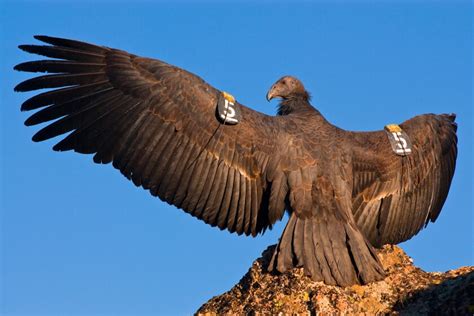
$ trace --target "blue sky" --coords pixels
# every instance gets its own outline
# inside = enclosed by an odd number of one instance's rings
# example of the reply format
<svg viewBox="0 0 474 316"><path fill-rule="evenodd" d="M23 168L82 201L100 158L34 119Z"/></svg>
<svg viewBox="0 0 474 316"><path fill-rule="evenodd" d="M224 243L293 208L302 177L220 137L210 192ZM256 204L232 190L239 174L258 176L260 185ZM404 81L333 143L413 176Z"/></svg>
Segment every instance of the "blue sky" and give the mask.
<svg viewBox="0 0 474 316"><path fill-rule="evenodd" d="M274 114L276 104L265 102L266 91L275 80L287 73L299 77L313 96L313 104L334 124L349 130L376 130L389 123L401 122L417 114L455 112L458 116L459 155L456 173L447 202L438 220L402 246L418 266L428 271L441 271L473 264L472 109L472 7L470 2L401 2L301 3L236 2L224 4L218 2L192 3L83 1L20 2L2 0L0 4L1 116L0 220L1 228L0 313L10 315L189 315L208 299L231 288L267 246L276 243L286 219L265 235L255 238L235 236L211 227L164 203L131 184L110 166L95 165L89 156L51 151L54 141L37 144L30 140L37 128L27 128L22 124L29 114L19 112L20 105L30 94L13 93L13 86L30 75L12 71L14 64L36 58L17 49L18 44L34 43L32 35L43 34L78 39L121 49L143 56L159 58L194 72L219 89L231 92L241 103L268 114Z"/></svg>

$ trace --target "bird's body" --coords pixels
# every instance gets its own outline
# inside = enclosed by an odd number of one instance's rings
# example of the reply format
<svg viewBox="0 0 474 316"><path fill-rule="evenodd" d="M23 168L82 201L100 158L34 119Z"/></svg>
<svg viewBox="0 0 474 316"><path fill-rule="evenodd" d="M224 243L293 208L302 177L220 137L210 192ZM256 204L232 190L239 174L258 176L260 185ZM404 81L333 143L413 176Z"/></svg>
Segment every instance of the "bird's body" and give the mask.
<svg viewBox="0 0 474 316"><path fill-rule="evenodd" d="M332 125L310 104L309 95L299 80L286 76L273 85L267 95L267 99L282 98L277 116L268 116L234 102L241 112L241 120L235 125L223 124L216 115L216 105L222 93L191 73L158 60L143 58L117 50L69 40L40 36L36 38L54 46L25 45L20 47L29 52L61 59L29 62L16 66L16 70L57 73L24 81L15 88L20 92L45 88L59 88L35 96L23 103L22 110L41 109L26 121L27 126L58 119L38 132L32 139L40 141L73 131L54 147L55 151L72 150L93 155L96 163L111 163L138 186L213 226L233 232L254 236L270 227L288 211L290 218L268 267L270 271L285 271L300 265L313 279L340 285L371 282L383 278L384 272L373 248L389 243L399 243L412 237L429 222L436 219L446 198L454 171L456 155L456 126L452 115L421 115L403 123L397 128L408 135L412 145L409 154L398 155L394 152L386 131L366 132L349 132Z"/></svg>

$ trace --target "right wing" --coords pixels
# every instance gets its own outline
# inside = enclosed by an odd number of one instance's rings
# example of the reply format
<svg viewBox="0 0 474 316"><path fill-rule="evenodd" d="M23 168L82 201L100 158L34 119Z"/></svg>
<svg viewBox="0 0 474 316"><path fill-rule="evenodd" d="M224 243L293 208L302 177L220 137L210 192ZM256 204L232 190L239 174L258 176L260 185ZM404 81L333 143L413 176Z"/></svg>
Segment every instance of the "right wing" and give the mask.
<svg viewBox="0 0 474 316"><path fill-rule="evenodd" d="M410 137L412 144L412 154L402 157L392 152L391 146L385 132L357 133L353 134L361 145L354 153L353 162L353 175L354 179L353 196L353 213L359 227L373 245L379 247L385 244L397 244L411 238L430 222L434 222L438 216L446 199L454 173L457 151L457 143L455 115L439 115L429 114L415 117L399 125Z"/></svg>

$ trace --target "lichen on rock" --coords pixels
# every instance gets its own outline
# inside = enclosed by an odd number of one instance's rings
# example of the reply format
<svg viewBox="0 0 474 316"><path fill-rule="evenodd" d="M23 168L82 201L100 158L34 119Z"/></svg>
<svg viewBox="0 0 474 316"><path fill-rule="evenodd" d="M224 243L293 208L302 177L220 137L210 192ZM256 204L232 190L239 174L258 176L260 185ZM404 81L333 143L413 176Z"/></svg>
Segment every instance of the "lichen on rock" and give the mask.
<svg viewBox="0 0 474 316"><path fill-rule="evenodd" d="M413 265L413 260L397 246L386 246L378 251L380 259L388 276L383 280L365 285L357 285L342 287L327 285L322 282L314 282L303 273L303 269L297 268L282 274L270 274L265 270L275 246L270 246L263 252L262 257L253 262L252 266L244 277L231 290L208 301L197 311L196 315L316 315L368 315L389 314L412 315L435 314L474 315L474 267L464 267L443 273L436 272L428 273Z"/></svg>

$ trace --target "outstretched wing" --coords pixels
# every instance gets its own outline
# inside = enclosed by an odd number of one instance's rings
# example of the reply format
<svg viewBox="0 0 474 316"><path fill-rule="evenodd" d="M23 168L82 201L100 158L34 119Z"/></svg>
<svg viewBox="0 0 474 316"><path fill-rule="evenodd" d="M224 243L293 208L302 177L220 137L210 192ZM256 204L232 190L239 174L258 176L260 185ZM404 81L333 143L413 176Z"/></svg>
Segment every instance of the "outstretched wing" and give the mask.
<svg viewBox="0 0 474 316"><path fill-rule="evenodd" d="M412 143L412 154L405 156L398 156L392 150L385 131L369 133L353 133L353 138L358 145L355 150L353 160L353 212L358 225L365 235L374 246L381 246L385 244L396 244L409 239L420 231L430 221L434 222L437 218L446 199L454 172L457 153L457 139L456 132L457 128L454 115L439 115L429 114L415 117L400 125L409 137Z"/></svg>
<svg viewBox="0 0 474 316"><path fill-rule="evenodd" d="M268 169L271 155L278 156L274 150L279 119L262 114L240 105L243 120L237 126L223 125L216 119L216 105L221 92L189 72L161 61L140 57L118 50L70 40L37 35L35 38L51 45L21 45L21 50L53 58L19 64L14 69L22 71L55 73L27 80L16 86L15 91L28 91L46 88L51 90L34 96L23 103L22 110L39 110L26 120L25 125L34 125L55 120L34 135L33 141L41 141L71 132L53 147L58 151L73 150L80 153L93 154L95 163L111 163L138 186L142 186L161 199L180 208L211 225L234 232L255 235L271 225L284 214L286 185L277 171Z"/></svg>

